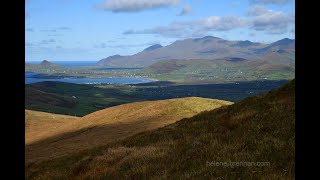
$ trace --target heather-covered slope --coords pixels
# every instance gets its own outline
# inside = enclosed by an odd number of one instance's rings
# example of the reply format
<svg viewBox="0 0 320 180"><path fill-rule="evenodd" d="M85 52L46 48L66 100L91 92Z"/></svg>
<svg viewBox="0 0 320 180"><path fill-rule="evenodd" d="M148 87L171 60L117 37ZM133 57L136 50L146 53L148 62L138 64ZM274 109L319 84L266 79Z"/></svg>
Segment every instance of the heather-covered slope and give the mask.
<svg viewBox="0 0 320 180"><path fill-rule="evenodd" d="M263 95L248 98L238 103L201 113L193 117L179 121L163 128L142 133L108 145L71 155L38 164L30 164L26 166L26 179L49 178L80 179L91 178L100 179L179 179L194 178L215 179L219 178L232 179L295 179L295 80L280 88ZM231 168L230 162L242 162L242 166L234 164ZM214 166L214 162L218 162L219 166Z"/></svg>

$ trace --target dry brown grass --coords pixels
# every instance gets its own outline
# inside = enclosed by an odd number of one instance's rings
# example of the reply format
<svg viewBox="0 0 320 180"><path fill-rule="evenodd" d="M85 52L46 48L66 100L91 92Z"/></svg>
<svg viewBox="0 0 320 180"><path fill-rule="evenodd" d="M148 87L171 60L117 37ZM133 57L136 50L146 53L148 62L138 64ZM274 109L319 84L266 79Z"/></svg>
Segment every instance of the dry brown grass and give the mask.
<svg viewBox="0 0 320 180"><path fill-rule="evenodd" d="M140 133L130 137L77 153L43 162L26 164L26 179L295 179L295 82L294 80L281 88L259 96L248 98L231 106L227 106L204 112L158 129ZM232 167L216 166L208 166L208 162L269 162L268 166L236 166Z"/></svg>
<svg viewBox="0 0 320 180"><path fill-rule="evenodd" d="M246 121L251 119L251 118L257 114L257 111L253 110L248 110L241 112L235 115L230 116L230 114L228 114L225 116L223 116L222 121L221 119L220 124L224 126L229 128L233 128Z"/></svg>
<svg viewBox="0 0 320 180"><path fill-rule="evenodd" d="M25 144L31 144L31 143L45 139L51 136L59 134L64 131L64 127L65 127L72 123L80 120L80 118L78 117L63 115L49 113L36 111L29 110L25 110Z"/></svg>
<svg viewBox="0 0 320 180"><path fill-rule="evenodd" d="M187 118L206 110L211 110L226 105L232 104L231 102L219 100L191 97L193 98L181 98L156 101L149 101L125 104L101 110L80 118L68 116L64 116L46 113L31 111L26 111L26 163L45 160L69 154L128 137L144 131L152 130L175 122L183 118Z"/></svg>

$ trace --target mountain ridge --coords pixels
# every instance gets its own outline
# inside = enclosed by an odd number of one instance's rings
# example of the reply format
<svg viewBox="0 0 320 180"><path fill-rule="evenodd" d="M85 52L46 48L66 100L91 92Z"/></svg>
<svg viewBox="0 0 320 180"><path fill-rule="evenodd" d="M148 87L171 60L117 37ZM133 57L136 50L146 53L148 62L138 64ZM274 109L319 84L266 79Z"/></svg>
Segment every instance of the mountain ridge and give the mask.
<svg viewBox="0 0 320 180"><path fill-rule="evenodd" d="M163 47L163 46L159 44L155 44L155 45L150 46L144 49L143 51L150 51Z"/></svg>
<svg viewBox="0 0 320 180"><path fill-rule="evenodd" d="M293 49L295 44L295 40L286 38L280 40L269 44L265 44L252 42L247 40L243 41L230 41L222 39L217 37L210 36L206 36L201 38L189 38L191 39L178 40L166 46L156 45L156 47L151 46L138 53L132 55L122 56L116 58L112 56L102 59L97 62L97 65L101 66L120 67L146 67L157 62L162 60L179 59L184 59L188 60L193 59L203 59L212 60L220 58L231 57L243 58L245 59L252 58L256 58L261 55L265 53L269 52L275 49ZM153 50L148 50L150 48Z"/></svg>

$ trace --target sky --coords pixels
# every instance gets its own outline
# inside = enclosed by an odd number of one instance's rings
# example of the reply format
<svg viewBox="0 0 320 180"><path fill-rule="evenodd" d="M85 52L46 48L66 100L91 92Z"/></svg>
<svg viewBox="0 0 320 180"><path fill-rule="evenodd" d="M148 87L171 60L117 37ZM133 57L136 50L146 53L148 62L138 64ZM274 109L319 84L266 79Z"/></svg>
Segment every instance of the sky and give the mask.
<svg viewBox="0 0 320 180"><path fill-rule="evenodd" d="M249 40L253 42L270 43L285 38L295 39L295 5L293 0L89 0L52 0L48 1L38 0L26 0L25 9L25 61L40 61L44 60L55 61L97 61L112 55L133 55L154 44L168 45L178 40L208 36L213 36L229 40Z"/></svg>

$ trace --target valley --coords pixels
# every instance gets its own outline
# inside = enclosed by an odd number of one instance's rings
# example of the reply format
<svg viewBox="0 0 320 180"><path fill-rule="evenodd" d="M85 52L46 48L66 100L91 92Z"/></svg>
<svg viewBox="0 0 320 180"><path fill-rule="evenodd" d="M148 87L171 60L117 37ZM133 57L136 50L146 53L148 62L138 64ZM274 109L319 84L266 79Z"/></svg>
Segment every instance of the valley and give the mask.
<svg viewBox="0 0 320 180"><path fill-rule="evenodd" d="M280 86L287 82L286 80L276 81L271 81L266 80L262 81L255 81L231 83L217 84L182 85L181 85L170 82L165 82L161 81L131 85L121 85L117 84L111 85L89 85L58 82L42 82L25 85L25 108L27 109L62 114L81 117L98 110L118 105L134 102L157 100L162 100L175 98L192 97L199 97L226 100L226 101L237 102L247 97L253 96L271 90Z"/></svg>

